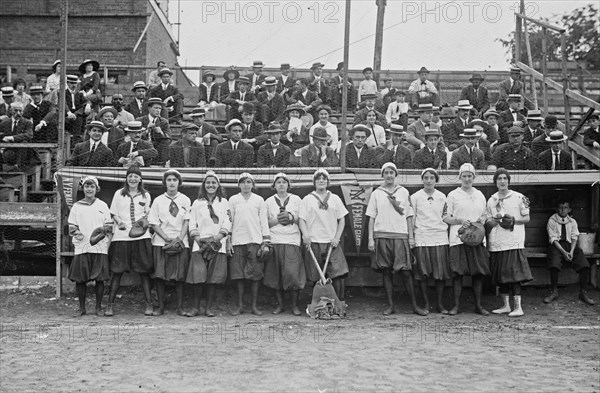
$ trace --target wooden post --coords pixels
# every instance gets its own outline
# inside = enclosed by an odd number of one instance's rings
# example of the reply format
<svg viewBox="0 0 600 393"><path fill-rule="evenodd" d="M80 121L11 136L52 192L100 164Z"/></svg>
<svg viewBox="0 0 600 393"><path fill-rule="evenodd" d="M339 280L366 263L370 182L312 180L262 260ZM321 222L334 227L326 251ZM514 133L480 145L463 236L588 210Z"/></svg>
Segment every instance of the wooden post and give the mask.
<svg viewBox="0 0 600 393"><path fill-rule="evenodd" d="M547 30L544 26L542 29L542 49L541 70L543 79L542 82L542 88L544 115L548 115L548 108L547 87L546 83L547 65Z"/></svg>
<svg viewBox="0 0 600 393"><path fill-rule="evenodd" d="M376 0L377 10L376 29L375 38L374 59L373 64L374 72L376 76L374 79L379 83L379 74L380 73L376 72L381 70L381 63L382 51L383 37L384 21L385 9L387 0Z"/></svg>
<svg viewBox="0 0 600 393"><path fill-rule="evenodd" d="M523 25L525 38L528 61L530 67L534 68L529 37L527 22L526 20L523 20ZM538 109L537 95L536 82L534 78L530 78L530 88L533 94L533 101L534 109Z"/></svg>
<svg viewBox="0 0 600 393"><path fill-rule="evenodd" d="M522 20L518 14L517 13L516 17L515 42L513 62L519 62L522 60L520 59L522 32ZM524 10L521 5L519 12L519 14L522 14Z"/></svg>
<svg viewBox="0 0 600 393"><path fill-rule="evenodd" d="M346 146L348 141L347 126L347 113L348 91L347 81L348 81L349 48L351 0L346 0L344 40L344 52L343 56L344 66L344 83L342 87L341 131L340 165L342 173L346 171Z"/></svg>
<svg viewBox="0 0 600 393"><path fill-rule="evenodd" d="M67 49L68 27L68 14L69 0L63 0L61 4L61 22L62 44L61 73L59 89L59 94L58 115L59 119L58 130L57 163L57 171L61 169L64 165L65 116L65 106L67 63ZM62 294L62 224L62 200L58 191L55 197L58 210L56 228L56 248L55 252L56 256L56 297L59 298Z"/></svg>
<svg viewBox="0 0 600 393"><path fill-rule="evenodd" d="M6 68L6 79L8 83L12 82L12 69L11 65L7 65Z"/></svg>
<svg viewBox="0 0 600 393"><path fill-rule="evenodd" d="M569 88L569 77L567 67L567 59L566 36L564 30L560 35L561 43L561 57L562 71L563 93L563 98L565 114L565 130L568 137L572 136L571 130L570 113L571 109L567 92Z"/></svg>

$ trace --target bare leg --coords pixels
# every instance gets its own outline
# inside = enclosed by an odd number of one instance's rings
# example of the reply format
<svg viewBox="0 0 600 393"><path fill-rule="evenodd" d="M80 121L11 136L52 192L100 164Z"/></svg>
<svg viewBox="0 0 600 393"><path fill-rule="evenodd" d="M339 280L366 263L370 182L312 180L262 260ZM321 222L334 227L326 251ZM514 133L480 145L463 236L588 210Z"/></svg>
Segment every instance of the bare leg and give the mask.
<svg viewBox="0 0 600 393"><path fill-rule="evenodd" d="M264 314L259 310L257 306L258 294L259 287L260 283L260 281L251 281L251 285L252 305L252 313L259 316Z"/></svg>
<svg viewBox="0 0 600 393"><path fill-rule="evenodd" d="M448 312L445 308L443 304L444 287L445 283L444 280L436 280L435 283L436 292L437 300L437 311L442 314L448 314Z"/></svg>
<svg viewBox="0 0 600 393"><path fill-rule="evenodd" d="M414 288L412 277L412 272L404 270L401 272L402 276L411 304L414 313L418 315L425 316L429 312L422 309L417 306L415 297Z"/></svg>
<svg viewBox="0 0 600 393"><path fill-rule="evenodd" d="M453 279L453 284L454 302L455 304L453 308L449 311L449 315L454 315L458 314L459 310L461 293L462 293L462 275L456 275Z"/></svg>
<svg viewBox="0 0 600 393"><path fill-rule="evenodd" d="M395 309L393 301L393 277L391 271L383 271L383 284L386 296L388 303L388 308L384 310L383 315L389 315L395 313Z"/></svg>

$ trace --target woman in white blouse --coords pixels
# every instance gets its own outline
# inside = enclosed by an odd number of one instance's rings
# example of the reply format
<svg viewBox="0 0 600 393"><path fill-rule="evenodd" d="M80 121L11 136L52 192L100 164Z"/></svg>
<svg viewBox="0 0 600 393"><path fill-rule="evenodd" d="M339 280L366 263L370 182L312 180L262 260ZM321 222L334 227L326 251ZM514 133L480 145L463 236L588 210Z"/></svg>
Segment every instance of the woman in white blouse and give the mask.
<svg viewBox="0 0 600 393"><path fill-rule="evenodd" d="M364 123L371 131L371 133L367 139L365 143L368 147L372 148L386 145L386 138L385 129L380 125L376 124L377 114L375 110L369 110L366 115L366 119Z"/></svg>
<svg viewBox="0 0 600 393"><path fill-rule="evenodd" d="M317 108L317 112L319 119L309 130L310 139L310 143L312 143L312 137L314 130L318 127L322 127L326 129L328 136L327 143L333 150L337 152L339 148L339 143L338 130L336 126L329 122L329 118L332 114L332 110L330 106L326 105L319 105Z"/></svg>

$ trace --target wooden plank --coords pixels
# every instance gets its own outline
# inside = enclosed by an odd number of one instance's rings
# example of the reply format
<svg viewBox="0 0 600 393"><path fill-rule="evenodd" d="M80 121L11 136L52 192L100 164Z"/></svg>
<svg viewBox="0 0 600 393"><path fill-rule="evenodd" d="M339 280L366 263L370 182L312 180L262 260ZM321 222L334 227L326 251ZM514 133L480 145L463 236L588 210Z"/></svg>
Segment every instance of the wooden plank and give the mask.
<svg viewBox="0 0 600 393"><path fill-rule="evenodd" d="M11 184L18 188L20 193L20 199L25 202L27 197L27 189L28 187L27 174L23 172L0 172L0 176L6 183Z"/></svg>
<svg viewBox="0 0 600 393"><path fill-rule="evenodd" d="M0 202L0 222L5 226L28 226L52 228L56 227L59 214L59 210L57 204L39 203L26 203Z"/></svg>
<svg viewBox="0 0 600 393"><path fill-rule="evenodd" d="M597 102L587 97L583 96L580 92L569 89L567 89L566 92L567 96L571 98L588 107L593 108L596 110L600 111L600 103Z"/></svg>
<svg viewBox="0 0 600 393"><path fill-rule="evenodd" d="M598 152L594 148L583 145L583 138L581 135L577 135L572 139L567 142L569 148L575 151L578 155L582 156L597 166L600 166L600 158ZM598 181L597 170L596 173L596 179L592 181Z"/></svg>
<svg viewBox="0 0 600 393"><path fill-rule="evenodd" d="M51 149L56 149L58 148L58 144L54 143L12 143L0 142L0 148L18 148Z"/></svg>
<svg viewBox="0 0 600 393"><path fill-rule="evenodd" d="M521 62L517 62L516 64L519 68L523 70L532 76L537 80L544 82L549 86L558 91L562 91L562 84L553 80L553 79L546 77L545 80L541 73L525 64Z"/></svg>

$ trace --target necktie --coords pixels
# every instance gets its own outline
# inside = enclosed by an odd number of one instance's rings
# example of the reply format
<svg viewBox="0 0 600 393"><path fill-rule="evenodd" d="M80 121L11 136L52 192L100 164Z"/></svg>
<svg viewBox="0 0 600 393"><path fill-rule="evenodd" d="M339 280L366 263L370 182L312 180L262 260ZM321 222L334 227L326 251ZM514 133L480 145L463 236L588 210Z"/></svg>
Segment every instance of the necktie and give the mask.
<svg viewBox="0 0 600 393"><path fill-rule="evenodd" d="M244 101L245 95L245 93L242 93L240 96L240 100L243 101Z"/></svg>
<svg viewBox="0 0 600 393"><path fill-rule="evenodd" d="M171 202L169 206L169 213L170 213L172 217L177 217L177 216L179 212L179 208L175 202L174 199L178 197L176 195L175 198L168 198L171 199Z"/></svg>
<svg viewBox="0 0 600 393"><path fill-rule="evenodd" d="M236 151L237 149L237 143L234 143L233 146L233 150Z"/></svg>
<svg viewBox="0 0 600 393"><path fill-rule="evenodd" d="M393 161L395 164L397 157L397 146L395 146L394 149L393 157Z"/></svg>
<svg viewBox="0 0 600 393"><path fill-rule="evenodd" d="M396 114L398 114L400 110L400 106L398 105L396 105Z"/></svg>
<svg viewBox="0 0 600 393"><path fill-rule="evenodd" d="M135 206L133 197L129 194L128 194L130 198L130 217L131 223L134 223L136 221L135 216Z"/></svg>
<svg viewBox="0 0 600 393"><path fill-rule="evenodd" d="M13 120L12 124L11 133L14 133L14 131L17 121L15 120Z"/></svg>
<svg viewBox="0 0 600 393"><path fill-rule="evenodd" d="M473 151L472 147L470 150L468 147L469 155L470 158L469 159L471 164L473 164Z"/></svg>
<svg viewBox="0 0 600 393"><path fill-rule="evenodd" d="M207 208L208 206L209 214L214 224L218 224L219 222L219 218L216 214L212 205L212 201L208 201Z"/></svg>
<svg viewBox="0 0 600 393"><path fill-rule="evenodd" d="M75 95L72 91L71 93L72 107L73 110L75 110Z"/></svg>
<svg viewBox="0 0 600 393"><path fill-rule="evenodd" d="M137 143L133 143L132 146L131 152L133 152L137 151Z"/></svg>
<svg viewBox="0 0 600 393"><path fill-rule="evenodd" d="M558 153L553 153L553 158L551 170L556 170L556 165L559 160L559 156Z"/></svg>
<svg viewBox="0 0 600 393"><path fill-rule="evenodd" d="M95 152L97 148L97 142L94 142L93 146L92 147L91 152L92 154L95 153Z"/></svg>
<svg viewBox="0 0 600 393"><path fill-rule="evenodd" d="M566 225L565 223L561 223L561 230L560 241L567 241L566 234Z"/></svg>

